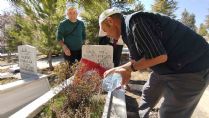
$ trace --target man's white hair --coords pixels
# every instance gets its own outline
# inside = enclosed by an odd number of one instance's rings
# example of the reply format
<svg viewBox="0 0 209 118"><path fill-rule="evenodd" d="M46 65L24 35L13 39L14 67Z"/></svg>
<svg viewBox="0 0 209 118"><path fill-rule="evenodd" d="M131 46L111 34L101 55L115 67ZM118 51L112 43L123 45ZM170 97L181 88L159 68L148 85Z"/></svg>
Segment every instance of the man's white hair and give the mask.
<svg viewBox="0 0 209 118"><path fill-rule="evenodd" d="M76 3L68 2L66 4L66 8L65 15L67 19L68 17L68 15L67 14L69 9L75 9L78 14L78 5Z"/></svg>

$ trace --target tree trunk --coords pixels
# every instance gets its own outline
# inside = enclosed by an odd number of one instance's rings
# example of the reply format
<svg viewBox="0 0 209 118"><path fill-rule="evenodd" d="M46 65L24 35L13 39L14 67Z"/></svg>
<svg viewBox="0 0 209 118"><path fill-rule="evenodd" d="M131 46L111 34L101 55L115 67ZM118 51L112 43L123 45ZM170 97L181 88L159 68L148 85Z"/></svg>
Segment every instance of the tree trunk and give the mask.
<svg viewBox="0 0 209 118"><path fill-rule="evenodd" d="M7 62L10 63L11 61L11 52L9 50L7 53L6 59L7 57ZM6 54L5 52L4 54Z"/></svg>
<svg viewBox="0 0 209 118"><path fill-rule="evenodd" d="M51 71L55 69L54 68L52 64L52 52L50 51L49 50L48 57L49 68Z"/></svg>

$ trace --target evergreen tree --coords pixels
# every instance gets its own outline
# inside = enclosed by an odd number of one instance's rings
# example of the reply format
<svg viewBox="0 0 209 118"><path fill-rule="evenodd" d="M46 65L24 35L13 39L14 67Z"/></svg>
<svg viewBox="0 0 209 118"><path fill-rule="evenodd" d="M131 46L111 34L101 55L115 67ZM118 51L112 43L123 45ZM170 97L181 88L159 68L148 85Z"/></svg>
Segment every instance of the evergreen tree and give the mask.
<svg viewBox="0 0 209 118"><path fill-rule="evenodd" d="M184 12L182 12L182 16L180 21L185 25L192 29L192 30L196 31L195 21L196 23L195 19L195 15L194 14L190 14L185 8Z"/></svg>
<svg viewBox="0 0 209 118"><path fill-rule="evenodd" d="M208 11L208 15L206 17L206 21L205 22L206 26L208 29L209 31L209 8Z"/></svg>
<svg viewBox="0 0 209 118"><path fill-rule="evenodd" d="M125 4L127 5L123 4L122 4L116 7L120 8L118 9L121 9L123 14L128 14L139 11L144 11L144 6L141 2L141 1L136 0L135 2L127 3Z"/></svg>
<svg viewBox="0 0 209 118"><path fill-rule="evenodd" d="M109 5L108 2L106 2L102 0L94 0L90 2L88 2L84 1L86 2L81 3L84 8L84 10L81 14L81 16L85 22L86 26L87 41L87 43L92 44L98 44L99 40L98 35L99 24L98 23L98 17L101 13L103 10L107 9Z"/></svg>
<svg viewBox="0 0 209 118"><path fill-rule="evenodd" d="M6 31L7 31L9 25L10 26L11 26L13 22L12 18L13 19L11 15L10 14L5 12L4 14L0 15L0 46L1 44L0 49L0 54L1 52L5 53L7 52L6 49L8 47L6 42L9 40L9 37Z"/></svg>
<svg viewBox="0 0 209 118"><path fill-rule="evenodd" d="M201 22L200 27L198 33L202 36L206 36L208 34L206 26L202 23Z"/></svg>
<svg viewBox="0 0 209 118"><path fill-rule="evenodd" d="M142 2L138 2L138 4L134 5L135 1L133 0L76 0L67 0L70 2L76 2L80 5L79 6L83 8L83 12L81 14L82 19L85 21L86 27L87 39L87 43L92 44L98 44L99 41L98 36L99 26L98 21L98 17L105 9L113 7L117 7L123 11L125 13L129 12L133 12L139 9L143 9L145 8L141 8L140 3ZM138 5L138 9L134 9L137 7L132 7ZM123 7L127 5L128 7Z"/></svg>
<svg viewBox="0 0 209 118"><path fill-rule="evenodd" d="M173 0L155 0L154 5L152 5L152 11L155 12L156 12L164 14L173 18L176 18L176 15L174 13L176 9L177 11L177 2Z"/></svg>
<svg viewBox="0 0 209 118"><path fill-rule="evenodd" d="M109 4L110 9L112 7L116 7L116 6L120 7L121 6L125 6L129 4L129 3L133 3L135 1L133 0L109 0L107 1Z"/></svg>
<svg viewBox="0 0 209 118"><path fill-rule="evenodd" d="M135 6L134 11L144 11L144 5L140 2L142 1L136 1L136 4L134 4Z"/></svg>
<svg viewBox="0 0 209 118"><path fill-rule="evenodd" d="M206 25L206 27L208 29L207 39L209 39L209 9L208 9L208 15L206 16L205 25ZM209 40L208 40L209 41Z"/></svg>
<svg viewBox="0 0 209 118"><path fill-rule="evenodd" d="M7 61L9 62L11 58L11 53L15 51L14 50L10 50L9 47L8 43L6 43L10 40L9 33L8 35L7 31L14 23L13 16L11 16L11 14L7 12L3 12L5 13L2 15L0 15L0 53L7 53L8 57L7 55Z"/></svg>
<svg viewBox="0 0 209 118"><path fill-rule="evenodd" d="M48 55L48 60L50 69L53 69L51 55L56 51L61 50L55 37L56 30L59 23L64 17L65 1L63 0L47 0L49 1L43 0L20 0L22 1L13 0L14 4L15 4L24 11L22 15L16 15L16 20L18 27L20 27L18 31L14 28L15 29L11 29L10 33L11 37L15 40L21 40L23 44L28 44L36 46L38 50L47 55Z"/></svg>

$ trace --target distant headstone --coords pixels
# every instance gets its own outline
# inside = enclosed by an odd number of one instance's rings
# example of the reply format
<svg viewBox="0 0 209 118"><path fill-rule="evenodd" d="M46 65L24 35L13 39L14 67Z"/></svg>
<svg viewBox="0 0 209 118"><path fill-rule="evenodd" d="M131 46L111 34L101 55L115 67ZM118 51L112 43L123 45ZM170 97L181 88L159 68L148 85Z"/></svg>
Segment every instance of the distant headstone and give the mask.
<svg viewBox="0 0 209 118"><path fill-rule="evenodd" d="M82 48L82 58L84 58L100 64L102 64L100 65L106 68L112 68L114 66L113 61L113 48L112 46L104 45L84 45Z"/></svg>
<svg viewBox="0 0 209 118"><path fill-rule="evenodd" d="M18 46L18 52L19 64L21 75L22 73L27 74L36 75L37 73L37 61L36 59L37 51L35 47L28 45L20 45L22 46Z"/></svg>

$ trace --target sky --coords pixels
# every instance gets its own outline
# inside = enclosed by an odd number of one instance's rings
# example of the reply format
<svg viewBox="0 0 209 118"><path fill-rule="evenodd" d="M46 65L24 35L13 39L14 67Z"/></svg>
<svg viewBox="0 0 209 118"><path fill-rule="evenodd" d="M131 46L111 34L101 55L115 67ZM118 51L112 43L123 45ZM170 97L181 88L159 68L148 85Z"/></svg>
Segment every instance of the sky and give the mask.
<svg viewBox="0 0 209 118"><path fill-rule="evenodd" d="M209 15L209 0L175 0L179 3L177 4L178 8L175 13L177 15L177 19L180 19L181 17L181 13L185 10L183 9L187 9L188 12L191 13L195 14L196 26L199 27L200 23L204 23L205 19L206 19L206 15ZM12 9L8 2L6 1L8 0L0 0L0 14L2 14L4 10L7 10L8 11ZM155 4L154 3L154 0L141 0L142 4L144 4L146 12L147 11L151 11L151 5Z"/></svg>
<svg viewBox="0 0 209 118"><path fill-rule="evenodd" d="M177 19L181 19L181 15L185 8L191 15L191 13L195 14L196 25L198 28L200 24L205 22L206 18L206 15L209 15L209 0L174 0L178 2L177 6L178 8L175 13L177 17ZM155 4L154 3L154 0L141 0L142 4L144 4L145 10L150 11L151 11L151 5Z"/></svg>
<svg viewBox="0 0 209 118"><path fill-rule="evenodd" d="M11 6L7 0L0 0L0 14L2 14L4 10L5 11L6 9L6 11L10 11L11 10Z"/></svg>

